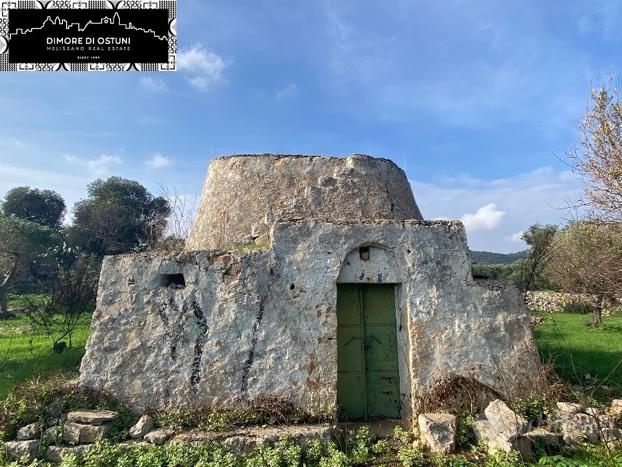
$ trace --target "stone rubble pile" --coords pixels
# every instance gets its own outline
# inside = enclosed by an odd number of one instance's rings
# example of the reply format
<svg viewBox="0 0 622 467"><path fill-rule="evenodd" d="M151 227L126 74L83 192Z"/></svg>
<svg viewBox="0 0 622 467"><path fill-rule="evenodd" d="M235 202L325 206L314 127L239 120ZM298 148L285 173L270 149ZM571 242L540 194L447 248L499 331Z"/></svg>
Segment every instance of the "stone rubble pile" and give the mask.
<svg viewBox="0 0 622 467"><path fill-rule="evenodd" d="M546 421L540 420L537 427L512 410L502 400L495 400L490 403L472 427L477 440L486 444L490 452L499 451L518 451L524 460L532 460L534 451L543 449L547 452L557 452L565 446L571 448L583 443L616 443L622 445L622 399L617 399L606 409L586 407L576 403L558 402L555 410ZM46 413L52 416L47 424L36 422L23 426L17 431L16 440L5 443L7 459L31 463L45 447L45 458L52 462L60 462L68 453L79 454L92 444L104 439L111 427L111 423L120 418L117 412L101 410L84 410L62 413L62 407L46 407ZM333 434L330 425L299 425L272 427L246 427L225 432L193 431L177 434L173 429L156 427L153 418L144 414L128 431L132 440L122 444L162 445L168 442L192 444L209 441L221 441L227 450L236 454L245 454L262 445L272 443L284 436L294 439L303 447L312 439L328 442ZM417 422L421 444L434 452L451 453L456 449L457 420L454 415L446 413L425 413L418 416Z"/></svg>
<svg viewBox="0 0 622 467"><path fill-rule="evenodd" d="M46 459L53 462L60 462L65 454L71 453L77 453L87 448L89 444L103 440L112 422L119 418L119 414L113 411L99 410L82 410L63 413L62 401L58 401L45 408L46 415L50 417L46 427L40 422L32 423L20 428L17 433L16 440L5 443L6 454L9 459L30 463L38 456L39 450L47 446L45 453Z"/></svg>
<svg viewBox="0 0 622 467"><path fill-rule="evenodd" d="M104 439L111 428L111 424L119 418L118 412L99 410L83 410L64 413L61 405L56 407L52 405L46 407L46 413L50 418L46 425L39 422L29 424L20 428L17 433L16 440L5 443L7 459L29 464L40 455L44 455L49 462L60 463L67 454L80 454L93 444ZM145 414L130 428L129 433L131 440L121 444L128 446L136 444L146 446L150 444L162 445L168 442L175 443L195 443L207 441L221 441L227 450L236 454L246 453L261 445L274 442L284 435L294 439L304 446L311 439L328 441L332 435L330 425L316 425L242 428L226 432L194 431L178 434L173 429L157 427L152 417Z"/></svg>
<svg viewBox="0 0 622 467"><path fill-rule="evenodd" d="M493 400L474 424L473 429L477 440L486 444L490 452L499 451L518 451L524 460L531 460L536 449L544 450L548 452L558 452L563 446L574 447L584 442L591 443L622 443L622 431L619 424L622 420L622 399L617 399L605 410L587 407L574 403L558 402L556 410L542 426L534 426L523 417L512 410L501 400ZM447 453L453 452L455 448L456 419L453 415L441 413L419 414L418 423L421 443L433 451Z"/></svg>

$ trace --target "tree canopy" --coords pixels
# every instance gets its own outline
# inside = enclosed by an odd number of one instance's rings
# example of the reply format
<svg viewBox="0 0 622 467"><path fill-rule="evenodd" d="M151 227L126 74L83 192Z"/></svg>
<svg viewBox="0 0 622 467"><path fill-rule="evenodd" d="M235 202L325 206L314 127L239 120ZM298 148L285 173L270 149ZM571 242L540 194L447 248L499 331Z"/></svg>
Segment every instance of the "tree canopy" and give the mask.
<svg viewBox="0 0 622 467"><path fill-rule="evenodd" d="M60 227L66 208L64 200L60 194L50 190L44 190L34 189L27 186L13 188L6 193L2 206L2 213L6 216L13 216L33 222L42 225L54 228Z"/></svg>
<svg viewBox="0 0 622 467"><path fill-rule="evenodd" d="M162 197L155 197L140 183L119 177L111 177L106 180L99 179L87 186L88 197L76 203L73 212L74 220L68 234L72 242L88 252L101 256L121 253L143 249L153 244L163 236L171 210L168 201Z"/></svg>
<svg viewBox="0 0 622 467"><path fill-rule="evenodd" d="M15 216L0 215L0 310L4 310L6 306L6 291L11 280L18 269L24 267L37 258L42 256L51 251L60 242L57 232L50 228Z"/></svg>
<svg viewBox="0 0 622 467"><path fill-rule="evenodd" d="M600 324L600 312L603 305L615 303L618 297L622 296L622 224L605 224L593 222L576 222L570 224L562 230L556 233L551 250L551 261L547 268L547 277L561 290L574 293L583 293L595 295L599 298L600 304L594 317L594 324Z"/></svg>

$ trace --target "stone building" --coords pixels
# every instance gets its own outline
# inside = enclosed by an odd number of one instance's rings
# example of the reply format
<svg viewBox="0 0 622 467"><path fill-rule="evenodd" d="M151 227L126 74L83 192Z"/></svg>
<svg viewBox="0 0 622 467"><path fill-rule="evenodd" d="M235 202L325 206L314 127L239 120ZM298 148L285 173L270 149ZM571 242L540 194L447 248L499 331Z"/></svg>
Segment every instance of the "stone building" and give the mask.
<svg viewBox="0 0 622 467"><path fill-rule="evenodd" d="M282 399L311 412L339 407L341 418L364 420L379 418L402 419L407 425L439 385L457 376L505 397L529 394L538 389L539 361L530 329L528 313L517 290L502 286L485 286L472 279L464 226L458 221L423 221L404 172L389 160L356 155L344 158L307 156L254 155L216 158L211 163L196 219L184 252L131 254L107 257L103 262L96 310L80 376L81 385L109 392L140 410L145 408L189 410L231 408L264 398Z"/></svg>

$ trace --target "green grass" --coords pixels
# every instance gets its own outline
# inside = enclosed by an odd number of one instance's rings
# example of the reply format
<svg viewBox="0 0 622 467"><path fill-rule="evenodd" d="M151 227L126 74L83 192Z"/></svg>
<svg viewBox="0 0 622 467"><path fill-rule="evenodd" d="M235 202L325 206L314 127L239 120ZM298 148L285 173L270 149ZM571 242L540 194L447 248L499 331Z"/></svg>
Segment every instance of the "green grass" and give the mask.
<svg viewBox="0 0 622 467"><path fill-rule="evenodd" d="M591 314L556 313L543 315L546 322L535 327L535 335L543 361L553 363L555 369L564 380L573 384L588 384L594 382L585 378L586 373L596 378L598 382L611 387L622 395L622 316L603 316L603 327L591 327Z"/></svg>
<svg viewBox="0 0 622 467"><path fill-rule="evenodd" d="M4 398L13 386L33 377L52 374L61 372L75 375L84 352L84 347L89 333L90 321L90 316L85 314L73 336L73 347L62 353L54 353L52 349L52 340L47 336L41 333L33 333L27 318L23 316L11 319L0 321L0 399ZM18 307L18 303L12 301L11 306Z"/></svg>

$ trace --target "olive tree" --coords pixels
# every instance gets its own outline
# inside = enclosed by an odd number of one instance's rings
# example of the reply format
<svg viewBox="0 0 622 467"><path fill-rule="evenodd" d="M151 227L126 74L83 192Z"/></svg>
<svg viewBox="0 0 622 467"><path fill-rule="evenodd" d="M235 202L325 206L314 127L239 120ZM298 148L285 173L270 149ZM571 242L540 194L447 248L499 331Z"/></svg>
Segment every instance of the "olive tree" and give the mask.
<svg viewBox="0 0 622 467"><path fill-rule="evenodd" d="M87 186L88 197L76 203L73 212L74 219L73 224L68 230L72 244L76 245L84 251L101 257L110 254L116 254L145 249L156 243L163 235L166 229L167 218L171 212L169 203L164 197L155 197L140 183L119 177L111 177L106 180L99 179Z"/></svg>
<svg viewBox="0 0 622 467"><path fill-rule="evenodd" d="M570 224L555 234L550 262L547 266L546 274L550 281L563 291L573 293L583 293L595 296L596 301L593 313L593 324L599 326L602 322L602 311L604 306L615 304L619 297L622 297L622 224L606 224L594 222L576 222Z"/></svg>
<svg viewBox="0 0 622 467"><path fill-rule="evenodd" d="M48 255L57 244L59 240L57 232L40 224L12 216L0 215L0 311L6 310L7 304L7 290L16 272L38 258Z"/></svg>
<svg viewBox="0 0 622 467"><path fill-rule="evenodd" d="M66 207L65 202L61 195L51 190L44 190L34 189L27 186L13 188L6 193L2 206L2 211L5 216L13 216L53 228L60 228Z"/></svg>

